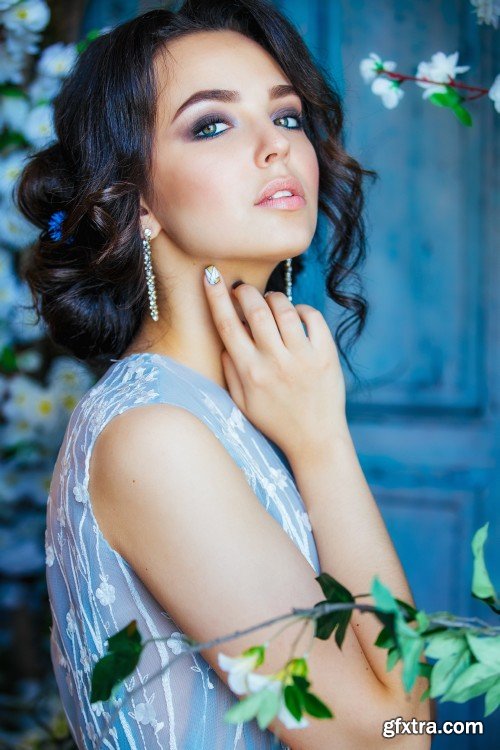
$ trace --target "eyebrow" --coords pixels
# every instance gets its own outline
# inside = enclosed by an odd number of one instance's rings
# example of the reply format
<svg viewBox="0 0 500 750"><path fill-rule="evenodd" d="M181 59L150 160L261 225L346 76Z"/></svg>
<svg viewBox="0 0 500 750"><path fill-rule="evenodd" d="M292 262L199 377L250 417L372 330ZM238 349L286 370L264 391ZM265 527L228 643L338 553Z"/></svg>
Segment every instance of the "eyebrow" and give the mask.
<svg viewBox="0 0 500 750"><path fill-rule="evenodd" d="M188 107L198 102L208 100L216 100L229 103L241 101L241 98L238 92L234 90L216 89L199 90L193 94L179 107L174 116L172 122ZM287 95L292 94L299 96L298 93L292 85L286 84L279 84L272 87L268 90L270 100L273 100L286 97Z"/></svg>

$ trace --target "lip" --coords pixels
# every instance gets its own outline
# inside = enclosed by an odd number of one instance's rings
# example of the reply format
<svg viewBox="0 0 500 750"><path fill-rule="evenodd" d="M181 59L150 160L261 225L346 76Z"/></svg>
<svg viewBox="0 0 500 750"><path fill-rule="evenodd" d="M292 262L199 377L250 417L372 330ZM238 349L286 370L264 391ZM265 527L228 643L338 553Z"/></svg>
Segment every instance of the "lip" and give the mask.
<svg viewBox="0 0 500 750"><path fill-rule="evenodd" d="M291 192L293 196L298 196L305 200L304 190L300 181L296 178L292 176L287 176L285 177L277 178L269 182L262 190L257 198L255 205L258 205L272 196L276 192L282 190L287 190ZM275 202L286 200L292 200L291 196L275 199Z"/></svg>

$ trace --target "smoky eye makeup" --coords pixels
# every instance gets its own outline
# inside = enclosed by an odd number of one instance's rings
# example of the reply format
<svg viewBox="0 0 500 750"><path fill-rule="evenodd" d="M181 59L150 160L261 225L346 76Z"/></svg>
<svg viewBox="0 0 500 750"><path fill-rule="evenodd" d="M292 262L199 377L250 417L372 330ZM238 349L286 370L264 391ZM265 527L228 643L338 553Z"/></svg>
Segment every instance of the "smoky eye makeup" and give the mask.
<svg viewBox="0 0 500 750"><path fill-rule="evenodd" d="M225 129L216 133L200 135L200 131L209 126L221 123L228 125L233 125L232 121L225 113L219 112L213 112L205 115L197 119L192 125L188 127L188 136L193 140L207 140L218 136L225 132ZM304 116L300 109L295 107L289 107L275 113L272 120L292 118L296 120L297 124L290 126L283 126L289 130L303 130Z"/></svg>

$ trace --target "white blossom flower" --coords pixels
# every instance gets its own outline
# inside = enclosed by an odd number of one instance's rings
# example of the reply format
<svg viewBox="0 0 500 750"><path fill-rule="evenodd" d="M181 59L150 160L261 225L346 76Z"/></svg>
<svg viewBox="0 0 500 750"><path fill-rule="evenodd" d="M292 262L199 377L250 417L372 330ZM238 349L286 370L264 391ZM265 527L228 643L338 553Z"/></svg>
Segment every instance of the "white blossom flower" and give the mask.
<svg viewBox="0 0 500 750"><path fill-rule="evenodd" d="M476 8L477 21L478 25L482 24L491 25L496 29L498 28L498 21L500 14L500 0L471 0L471 4Z"/></svg>
<svg viewBox="0 0 500 750"><path fill-rule="evenodd" d="M386 70L390 72L394 71L397 62L391 61L386 61L382 62L382 60L378 54L371 52L369 57L362 60L359 67L360 71L365 83L369 83L375 79L378 75L377 71Z"/></svg>
<svg viewBox="0 0 500 750"><path fill-rule="evenodd" d="M10 198L14 186L24 166L27 154L27 150L14 150L0 160L0 191L2 195Z"/></svg>
<svg viewBox="0 0 500 750"><path fill-rule="evenodd" d="M64 78L69 74L78 56L76 45L72 43L66 44L62 42L57 42L44 49L37 63L37 70L40 75Z"/></svg>
<svg viewBox="0 0 500 750"><path fill-rule="evenodd" d="M446 84L455 79L457 73L461 73L469 70L470 66L457 66L459 52L458 51L448 56L442 52L438 52L432 55L430 62L420 62L417 68L416 76L419 78L426 78L434 83L430 83L423 81L415 81L417 85L425 89L423 93L424 100L435 93L446 93L446 86L440 84Z"/></svg>
<svg viewBox="0 0 500 750"><path fill-rule="evenodd" d="M21 92L16 90L14 91L6 91L0 98L0 124L8 129L20 132L28 114L30 107L29 99Z"/></svg>
<svg viewBox="0 0 500 750"><path fill-rule="evenodd" d="M184 635L177 631L174 631L171 635L166 642L167 646L171 649L174 654L176 655L186 650L186 643L180 638L174 636L180 636Z"/></svg>
<svg viewBox="0 0 500 750"><path fill-rule="evenodd" d="M309 722L303 715L299 722L291 713L286 706L282 690L282 682L268 675L250 674L248 677L248 685L251 693L259 692L263 689L269 689L277 693L282 693L280 706L276 717L288 728L304 728L308 726Z"/></svg>
<svg viewBox="0 0 500 750"><path fill-rule="evenodd" d="M50 368L47 374L47 383L59 393L83 394L89 389L93 382L94 378L86 365L66 356L57 356L51 363Z"/></svg>
<svg viewBox="0 0 500 750"><path fill-rule="evenodd" d="M108 575L100 574L101 584L96 590L96 595L99 600L103 606L108 606L115 602L115 588L112 584L108 583Z"/></svg>
<svg viewBox="0 0 500 750"><path fill-rule="evenodd" d="M18 33L22 33L26 31L33 31L38 32L43 30L47 25L50 19L50 10L46 3L41 0L23 0L13 5L4 12L2 17L2 21L5 27L10 30Z"/></svg>
<svg viewBox="0 0 500 750"><path fill-rule="evenodd" d="M62 79L54 76L37 76L27 87L27 91L33 106L44 101L52 101L59 91L62 83Z"/></svg>
<svg viewBox="0 0 500 750"><path fill-rule="evenodd" d="M488 96L494 103L495 110L500 113L500 74L498 74L495 79L490 89L489 88Z"/></svg>
<svg viewBox="0 0 500 750"><path fill-rule="evenodd" d="M22 131L28 141L38 148L46 146L51 140L55 139L55 135L53 119L53 104L42 104L34 105L27 118Z"/></svg>
<svg viewBox="0 0 500 750"><path fill-rule="evenodd" d="M230 657L220 652L218 654L218 662L221 669L228 672L228 685L235 694L240 695L245 694L249 690L247 682L248 675L256 668L259 657L259 652L255 651L254 653L237 657Z"/></svg>
<svg viewBox="0 0 500 750"><path fill-rule="evenodd" d="M12 199L2 201L0 208L0 243L9 247L15 250L19 250L26 247L38 237L40 230L20 213Z"/></svg>
<svg viewBox="0 0 500 750"><path fill-rule="evenodd" d="M39 370L43 362L42 354L37 349L28 349L16 354L16 362L19 370L26 372L35 372Z"/></svg>
<svg viewBox="0 0 500 750"><path fill-rule="evenodd" d="M28 285L23 281L19 281L17 287L17 299L10 316L10 325L16 339L21 342L28 343L42 339L45 335L46 325L42 318L40 322L36 322L36 316L30 291ZM25 228L25 232L23 245L26 244L27 233ZM30 225L29 233L33 233L34 227Z"/></svg>
<svg viewBox="0 0 500 750"><path fill-rule="evenodd" d="M397 81L379 77L373 81L371 88L373 93L381 97L384 106L389 109L395 108L404 95L404 92Z"/></svg>
<svg viewBox="0 0 500 750"><path fill-rule="evenodd" d="M17 2L17 0L0 0L0 11L2 11L6 10Z"/></svg>

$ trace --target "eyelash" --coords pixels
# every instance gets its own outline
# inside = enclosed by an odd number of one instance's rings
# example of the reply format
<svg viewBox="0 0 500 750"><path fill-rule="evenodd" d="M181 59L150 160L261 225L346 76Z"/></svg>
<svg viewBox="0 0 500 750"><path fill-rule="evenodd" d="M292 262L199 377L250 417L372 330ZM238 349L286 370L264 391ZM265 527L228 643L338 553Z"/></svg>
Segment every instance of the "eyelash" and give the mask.
<svg viewBox="0 0 500 750"><path fill-rule="evenodd" d="M225 130L211 135L199 136L198 134L206 127L213 124L222 123L230 125L225 118L221 115L214 114L202 119L194 125L191 132L194 140L207 140L217 137L222 134ZM304 118L302 114L296 110L295 110L279 115L276 119L283 119L291 117L297 120L298 124L296 127L291 127L286 129L293 130L303 130Z"/></svg>

